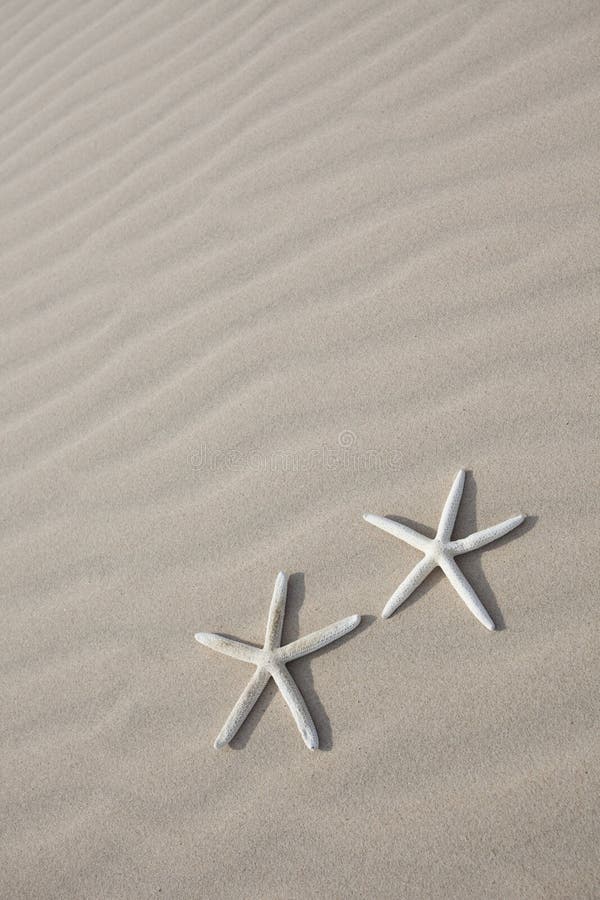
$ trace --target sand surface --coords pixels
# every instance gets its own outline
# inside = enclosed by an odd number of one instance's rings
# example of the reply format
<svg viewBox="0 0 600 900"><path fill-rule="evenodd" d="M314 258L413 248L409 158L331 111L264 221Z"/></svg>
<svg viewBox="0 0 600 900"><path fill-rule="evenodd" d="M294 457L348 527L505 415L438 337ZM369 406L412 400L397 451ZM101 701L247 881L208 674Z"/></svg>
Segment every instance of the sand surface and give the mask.
<svg viewBox="0 0 600 900"><path fill-rule="evenodd" d="M590 898L600 896L598 677L599 96L600 8L596 0L360 2L187 0L7 0L0 17L1 574L2 578L0 880L2 898L427 898ZM285 641L356 612L365 616L361 628L339 644L290 666L319 729L321 750L307 752L281 698L270 685L231 748L217 752L211 744L249 677L249 669L197 645L192 635L202 629L260 642L277 570L292 572ZM460 561L499 627L494 634L482 629L438 573L389 622L378 618L387 599L420 556L362 521L363 511L401 516L430 534L458 467L469 470L456 536L524 512L529 520L513 535Z"/></svg>

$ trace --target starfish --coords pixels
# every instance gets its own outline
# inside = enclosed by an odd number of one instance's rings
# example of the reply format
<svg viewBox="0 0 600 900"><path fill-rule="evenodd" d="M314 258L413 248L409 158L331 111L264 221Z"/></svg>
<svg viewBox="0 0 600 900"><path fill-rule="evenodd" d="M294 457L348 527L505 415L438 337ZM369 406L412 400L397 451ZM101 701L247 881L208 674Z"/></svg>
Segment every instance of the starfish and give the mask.
<svg viewBox="0 0 600 900"><path fill-rule="evenodd" d="M260 648L213 633L196 633L195 639L209 648L256 666L256 671L234 707L214 743L215 748L219 749L231 741L251 711L272 676L291 712L307 747L314 751L318 746L318 734L305 702L294 680L286 666L289 662L318 650L353 630L360 622L360 615L353 615L281 647L281 637L287 592L287 576L281 571L277 576L269 611L264 646Z"/></svg>
<svg viewBox="0 0 600 900"><path fill-rule="evenodd" d="M425 554L423 559L413 569L387 602L382 613L383 618L389 618L397 609L437 566L441 568L458 594L475 617L489 630L495 630L494 623L456 563L454 557L477 549L500 538L522 523L526 516L518 515L492 527L476 532L465 538L452 541L451 537L464 488L465 470L461 469L455 479L443 509L436 535L430 539L409 527L385 517L368 514L363 516L366 521L397 537Z"/></svg>

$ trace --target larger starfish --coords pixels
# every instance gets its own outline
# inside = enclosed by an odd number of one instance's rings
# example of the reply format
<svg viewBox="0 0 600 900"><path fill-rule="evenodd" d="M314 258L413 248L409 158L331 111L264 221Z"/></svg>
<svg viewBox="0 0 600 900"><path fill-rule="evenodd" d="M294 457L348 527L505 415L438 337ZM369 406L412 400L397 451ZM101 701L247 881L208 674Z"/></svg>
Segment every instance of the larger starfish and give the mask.
<svg viewBox="0 0 600 900"><path fill-rule="evenodd" d="M281 571L277 576L269 612L264 646L260 648L213 633L195 633L196 640L214 650L256 666L256 671L234 707L214 743L215 748L219 749L231 741L257 701L272 676L292 714L307 747L314 751L318 746L318 734L305 702L294 680L286 667L289 662L318 650L353 630L360 622L360 615L351 616L281 647L281 638L287 593L287 576Z"/></svg>
<svg viewBox="0 0 600 900"><path fill-rule="evenodd" d="M475 533L462 539L452 541L451 537L464 488L465 470L461 469L455 479L443 509L436 535L431 539L402 524L384 517L370 514L364 515L365 520L398 538L424 553L424 558L413 569L387 602L382 613L383 618L389 618L397 609L437 566L441 568L458 594L475 617L489 630L495 630L495 624L454 560L455 556L477 549L500 538L522 523L526 516L518 515L499 524Z"/></svg>

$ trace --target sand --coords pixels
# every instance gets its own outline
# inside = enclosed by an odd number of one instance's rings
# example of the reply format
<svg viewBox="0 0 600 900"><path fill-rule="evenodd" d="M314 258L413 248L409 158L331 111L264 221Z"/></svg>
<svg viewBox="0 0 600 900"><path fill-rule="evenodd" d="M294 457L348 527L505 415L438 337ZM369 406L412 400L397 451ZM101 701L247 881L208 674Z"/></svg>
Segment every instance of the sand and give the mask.
<svg viewBox="0 0 600 900"><path fill-rule="evenodd" d="M594 0L518 2L358 2L14 0L2 4L0 22L0 164L2 695L0 895L7 898L503 898L588 898L600 896L598 677L599 71L600 8ZM249 669L197 645L193 633L212 630L260 642L275 574L282 569L292 574L284 641L357 612L365 617L357 633L291 667L317 725L322 749L308 752L272 683L230 748L215 752L212 742L248 679ZM379 618L383 605L420 555L363 522L363 512L400 516L430 535L458 467L469 470L456 536L524 512L528 522L498 544L461 558L461 565L500 628L492 635L477 623L438 572L388 622Z"/></svg>

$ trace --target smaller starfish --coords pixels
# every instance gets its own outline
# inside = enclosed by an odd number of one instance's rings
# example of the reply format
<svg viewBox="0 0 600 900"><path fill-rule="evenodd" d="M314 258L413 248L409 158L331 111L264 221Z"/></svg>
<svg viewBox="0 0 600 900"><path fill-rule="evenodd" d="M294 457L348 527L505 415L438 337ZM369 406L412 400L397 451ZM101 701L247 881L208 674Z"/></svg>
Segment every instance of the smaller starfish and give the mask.
<svg viewBox="0 0 600 900"><path fill-rule="evenodd" d="M294 680L286 667L289 662L318 650L353 630L360 622L360 615L351 616L290 643L282 647L280 643L284 617L287 592L287 576L281 571L277 577L269 612L264 646L260 648L213 633L196 633L194 639L210 648L256 666L256 671L234 707L214 743L215 748L219 749L231 741L249 714L272 676L293 716L307 747L312 750L318 748L318 734L305 702Z"/></svg>
<svg viewBox="0 0 600 900"><path fill-rule="evenodd" d="M445 504L435 538L431 539L402 524L384 517L368 514L363 516L366 521L397 537L425 554L424 559L416 565L390 598L382 612L382 618L389 618L396 610L437 566L441 568L458 594L475 617L489 630L495 630L494 623L469 583L454 560L455 556L477 549L500 538L522 523L526 516L518 515L497 525L472 534L465 538L453 541L451 537L461 500L465 477L465 470L461 469L455 479Z"/></svg>

